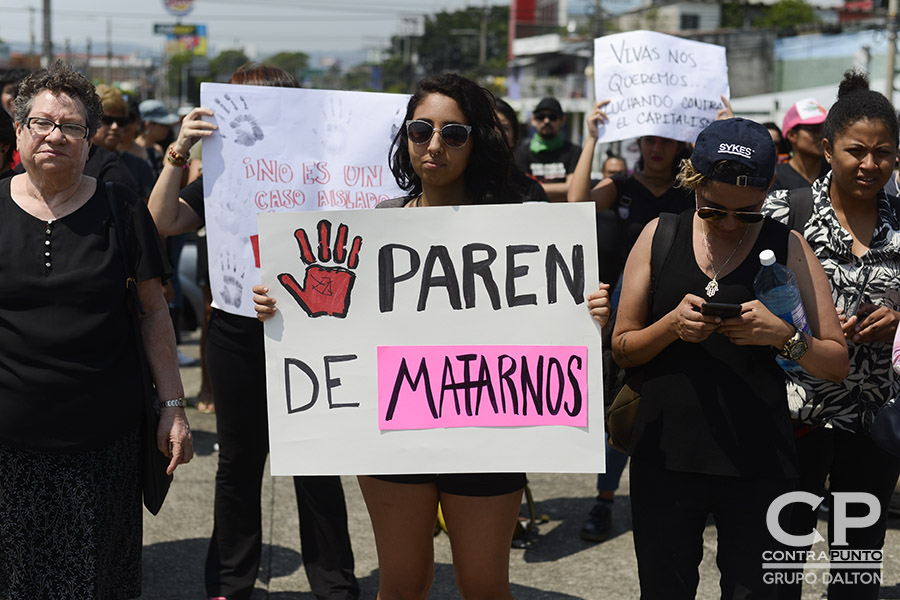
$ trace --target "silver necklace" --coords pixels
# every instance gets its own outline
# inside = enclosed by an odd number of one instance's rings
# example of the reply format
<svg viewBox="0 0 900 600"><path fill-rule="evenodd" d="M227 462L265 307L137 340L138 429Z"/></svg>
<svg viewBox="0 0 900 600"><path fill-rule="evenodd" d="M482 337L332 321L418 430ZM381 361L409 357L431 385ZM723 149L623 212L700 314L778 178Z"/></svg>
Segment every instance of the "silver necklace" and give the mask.
<svg viewBox="0 0 900 600"><path fill-rule="evenodd" d="M703 237L708 259L714 274L711 280L707 285L705 289L706 294L710 299L717 293L719 288L717 280L718 275L724 270L742 243L750 227L748 224L744 232L739 241L729 256L717 271L715 268L708 240L705 223L701 222L703 230Z"/></svg>

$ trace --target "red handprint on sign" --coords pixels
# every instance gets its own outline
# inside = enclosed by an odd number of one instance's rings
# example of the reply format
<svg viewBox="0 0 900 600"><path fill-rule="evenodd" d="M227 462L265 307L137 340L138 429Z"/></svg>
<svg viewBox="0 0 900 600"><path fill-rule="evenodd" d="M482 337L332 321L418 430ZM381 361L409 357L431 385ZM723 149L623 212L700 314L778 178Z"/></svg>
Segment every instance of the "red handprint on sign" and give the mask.
<svg viewBox="0 0 900 600"><path fill-rule="evenodd" d="M332 252L330 241L332 224L325 218L318 223L318 261L324 263L332 260L340 265L346 261L346 268L341 266L321 266L316 264L316 258L304 229L297 229L294 234L300 249L300 258L307 266L302 288L291 274L285 272L277 276L278 280L310 317L331 316L342 318L346 316L350 302L350 295L356 276L351 270L358 266L362 238L356 235L347 253L348 226L341 224L338 228Z"/></svg>

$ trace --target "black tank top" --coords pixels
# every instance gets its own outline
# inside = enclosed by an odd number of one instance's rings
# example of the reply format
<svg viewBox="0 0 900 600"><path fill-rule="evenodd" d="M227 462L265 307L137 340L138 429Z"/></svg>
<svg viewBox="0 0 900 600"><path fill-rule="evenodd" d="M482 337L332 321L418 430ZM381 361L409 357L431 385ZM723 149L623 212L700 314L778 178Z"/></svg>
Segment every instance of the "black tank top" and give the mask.
<svg viewBox="0 0 900 600"><path fill-rule="evenodd" d="M726 476L781 478L797 477L797 461L786 397L784 374L775 361L775 350L770 346L737 346L720 334L714 333L702 343L673 342L646 365L641 404L635 431L638 440L634 456L670 470ZM672 310L688 292L704 298L709 277L697 265L692 246L692 210L679 215L676 238L662 271L651 309L650 322L658 320ZM758 256L763 249L773 249L780 264L786 264L789 229L767 217L752 250L738 268L720 279L716 302L741 303L754 300L753 281L760 268Z"/></svg>

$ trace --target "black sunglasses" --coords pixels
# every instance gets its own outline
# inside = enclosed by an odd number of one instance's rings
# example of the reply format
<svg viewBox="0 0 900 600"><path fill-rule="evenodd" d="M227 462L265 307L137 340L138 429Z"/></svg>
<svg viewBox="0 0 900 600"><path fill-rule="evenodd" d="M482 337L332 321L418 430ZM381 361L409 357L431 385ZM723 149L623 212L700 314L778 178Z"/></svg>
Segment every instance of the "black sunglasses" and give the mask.
<svg viewBox="0 0 900 600"><path fill-rule="evenodd" d="M115 124L122 128L128 125L130 121L128 117L118 117L103 115L101 118L102 124L109 126Z"/></svg>
<svg viewBox="0 0 900 600"><path fill-rule="evenodd" d="M730 212L738 220L745 223L757 223L763 220L764 214L760 212L750 211L733 211L705 206L696 208L697 215L702 219L715 222L724 219Z"/></svg>
<svg viewBox="0 0 900 600"><path fill-rule="evenodd" d="M550 122L554 122L560 118L560 114L549 112L542 113L537 113L533 115L537 122L542 122L545 120L549 120Z"/></svg>
<svg viewBox="0 0 900 600"><path fill-rule="evenodd" d="M449 124L439 129L434 127L431 123L421 120L406 120L407 135L410 141L416 144L424 144L430 141L435 132L439 132L441 138L444 144L452 148L460 148L466 144L472 128L471 126L459 124Z"/></svg>

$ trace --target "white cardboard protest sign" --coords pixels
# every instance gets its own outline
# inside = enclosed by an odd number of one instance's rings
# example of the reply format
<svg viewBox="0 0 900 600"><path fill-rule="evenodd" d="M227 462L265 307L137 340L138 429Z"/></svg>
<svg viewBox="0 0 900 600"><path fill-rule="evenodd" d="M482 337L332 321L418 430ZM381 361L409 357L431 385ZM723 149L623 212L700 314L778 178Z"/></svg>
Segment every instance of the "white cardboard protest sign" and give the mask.
<svg viewBox="0 0 900 600"><path fill-rule="evenodd" d="M594 72L596 101L611 100L604 109L610 121L600 128L599 142L609 142L649 135L660 136L693 143L699 132L715 119L719 110L724 107L720 97L730 98L725 47L649 31L633 31L596 38L594 44Z"/></svg>
<svg viewBox="0 0 900 600"><path fill-rule="evenodd" d="M600 331L587 310L585 296L597 287L598 277L594 207L582 204L536 204L259 215L262 279L279 310L264 324L272 474L285 475L469 472L600 472L605 469Z"/></svg>
<svg viewBox="0 0 900 600"><path fill-rule="evenodd" d="M201 87L201 103L217 113L211 120L219 126L218 133L203 141L203 174L210 277L214 306L231 313L254 317L251 287L260 281L255 252L257 213L372 208L377 202L400 194L388 167L389 146L401 123L409 97L402 95L203 83Z"/></svg>

